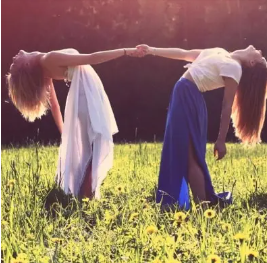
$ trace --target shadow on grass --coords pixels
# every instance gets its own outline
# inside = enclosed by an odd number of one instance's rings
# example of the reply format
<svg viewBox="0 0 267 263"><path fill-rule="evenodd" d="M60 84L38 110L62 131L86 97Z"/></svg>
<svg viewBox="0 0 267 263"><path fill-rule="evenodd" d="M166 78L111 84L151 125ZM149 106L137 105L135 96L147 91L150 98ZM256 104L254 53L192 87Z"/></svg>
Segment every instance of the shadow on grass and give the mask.
<svg viewBox="0 0 267 263"><path fill-rule="evenodd" d="M43 202L45 208L48 213L48 216L52 216L55 220L58 215L68 218L74 215L79 216L88 224L83 229L91 233L93 227L96 225L97 217L101 216L100 215L99 211L94 211L90 213L89 203L82 205L82 201L75 198L70 194L66 195L64 191L59 187L55 183L50 189L45 197ZM79 211L79 213L75 212Z"/></svg>
<svg viewBox="0 0 267 263"><path fill-rule="evenodd" d="M253 193L249 196L247 200L243 202L243 206L247 206L248 203L249 207L253 207L257 209L258 210L266 210L267 208L267 193L261 192L259 193Z"/></svg>
<svg viewBox="0 0 267 263"><path fill-rule="evenodd" d="M62 208L65 210L72 210L77 207L77 203L74 200L72 195L66 195L64 191L59 187L55 184L56 185L53 185L51 191L50 189L44 199L44 206L48 213L54 217L55 217L58 210Z"/></svg>

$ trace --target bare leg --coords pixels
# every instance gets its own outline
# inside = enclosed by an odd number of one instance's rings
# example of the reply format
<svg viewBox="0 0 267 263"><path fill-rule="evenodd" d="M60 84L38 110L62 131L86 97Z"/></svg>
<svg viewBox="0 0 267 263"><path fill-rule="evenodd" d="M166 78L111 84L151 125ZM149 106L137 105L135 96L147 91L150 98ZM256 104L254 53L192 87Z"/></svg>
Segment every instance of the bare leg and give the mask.
<svg viewBox="0 0 267 263"><path fill-rule="evenodd" d="M81 187L79 195L82 198L87 198L85 197L92 199L93 195L92 190L92 161L91 161L87 168L85 176L82 184Z"/></svg>
<svg viewBox="0 0 267 263"><path fill-rule="evenodd" d="M193 194L194 200L197 203L208 200L206 198L205 184L204 175L202 170L197 161L196 153L195 152L192 141L190 139L189 148L188 171L188 178L189 184Z"/></svg>

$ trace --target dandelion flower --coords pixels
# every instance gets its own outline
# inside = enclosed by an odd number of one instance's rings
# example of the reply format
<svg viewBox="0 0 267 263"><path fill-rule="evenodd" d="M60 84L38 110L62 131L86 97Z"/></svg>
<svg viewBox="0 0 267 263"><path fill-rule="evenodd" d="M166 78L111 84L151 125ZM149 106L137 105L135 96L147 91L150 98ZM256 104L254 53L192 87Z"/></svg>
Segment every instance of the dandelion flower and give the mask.
<svg viewBox="0 0 267 263"><path fill-rule="evenodd" d="M246 253L248 260L252 261L253 259L258 258L259 254L258 252L253 250L249 249Z"/></svg>
<svg viewBox="0 0 267 263"><path fill-rule="evenodd" d="M22 258L16 257L18 258L13 258L11 259L11 263L29 263L29 260L25 259L26 258Z"/></svg>
<svg viewBox="0 0 267 263"><path fill-rule="evenodd" d="M2 219L1 224L4 226L9 224L7 221L3 220Z"/></svg>
<svg viewBox="0 0 267 263"><path fill-rule="evenodd" d="M210 219L215 217L216 214L214 210L210 209L207 209L204 213L204 215L205 217Z"/></svg>
<svg viewBox="0 0 267 263"><path fill-rule="evenodd" d="M152 234L157 232L157 228L154 226L148 226L146 229L146 233L148 234Z"/></svg>
<svg viewBox="0 0 267 263"><path fill-rule="evenodd" d="M35 239L34 238L34 235L30 233L26 235L27 238L31 240Z"/></svg>
<svg viewBox="0 0 267 263"><path fill-rule="evenodd" d="M50 257L46 256L42 257L44 258L39 259L41 263L50 263Z"/></svg>
<svg viewBox="0 0 267 263"><path fill-rule="evenodd" d="M243 233L237 233L234 237L235 240L239 240L241 243L245 242L243 241L248 239L248 235L247 235Z"/></svg>
<svg viewBox="0 0 267 263"><path fill-rule="evenodd" d="M148 209L150 207L148 203L146 203L143 205L143 209Z"/></svg>
<svg viewBox="0 0 267 263"><path fill-rule="evenodd" d="M4 251L8 248L7 247L6 243L1 243L1 250Z"/></svg>
<svg viewBox="0 0 267 263"><path fill-rule="evenodd" d="M159 259L157 258L153 260L152 263L161 263L163 262Z"/></svg>
<svg viewBox="0 0 267 263"><path fill-rule="evenodd" d="M115 219L115 215L110 214L109 210L108 212L107 210L105 213L105 221L108 223L113 220Z"/></svg>
<svg viewBox="0 0 267 263"><path fill-rule="evenodd" d="M137 218L139 214L140 213L132 213L129 220L130 222Z"/></svg>
<svg viewBox="0 0 267 263"><path fill-rule="evenodd" d="M213 255L209 255L207 259L207 263L221 263L221 260L219 256L212 254Z"/></svg>
<svg viewBox="0 0 267 263"><path fill-rule="evenodd" d="M7 182L10 184L15 184L15 179L12 179Z"/></svg>
<svg viewBox="0 0 267 263"><path fill-rule="evenodd" d="M59 242L63 241L63 239L57 238L51 238L51 241L55 243L59 243Z"/></svg>
<svg viewBox="0 0 267 263"><path fill-rule="evenodd" d="M223 223L225 224L222 224L222 230L225 232L229 232L227 231L231 230L231 224L227 223Z"/></svg>
<svg viewBox="0 0 267 263"><path fill-rule="evenodd" d="M22 259L27 259L27 254L23 253L19 253L17 257L17 258Z"/></svg>
<svg viewBox="0 0 267 263"><path fill-rule="evenodd" d="M140 201L142 202L140 203L146 203L148 201L144 198L143 197Z"/></svg>
<svg viewBox="0 0 267 263"><path fill-rule="evenodd" d="M10 262L11 263L24 263L20 260L15 258L12 258Z"/></svg>
<svg viewBox="0 0 267 263"><path fill-rule="evenodd" d="M174 214L174 220L176 220L178 222L183 222L185 220L186 216L186 214L182 212L178 212Z"/></svg>
<svg viewBox="0 0 267 263"><path fill-rule="evenodd" d="M15 181L16 180L12 179L10 180L9 180L7 185L9 186L7 187L13 187L15 183Z"/></svg>
<svg viewBox="0 0 267 263"><path fill-rule="evenodd" d="M168 263L181 263L181 262L175 259L169 259L165 262Z"/></svg>
<svg viewBox="0 0 267 263"><path fill-rule="evenodd" d="M125 188L124 185L118 185L116 188L117 194L120 194L125 192Z"/></svg>
<svg viewBox="0 0 267 263"><path fill-rule="evenodd" d="M163 244L165 240L164 240L162 236L158 235L154 238L153 239L153 243L159 245Z"/></svg>

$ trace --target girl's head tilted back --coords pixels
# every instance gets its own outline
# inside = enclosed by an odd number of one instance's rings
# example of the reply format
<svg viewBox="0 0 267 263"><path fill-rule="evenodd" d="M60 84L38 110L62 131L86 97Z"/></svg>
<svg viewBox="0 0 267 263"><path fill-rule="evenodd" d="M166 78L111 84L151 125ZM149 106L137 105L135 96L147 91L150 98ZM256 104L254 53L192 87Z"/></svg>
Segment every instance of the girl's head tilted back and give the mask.
<svg viewBox="0 0 267 263"><path fill-rule="evenodd" d="M235 129L236 136L241 139L245 143L254 144L261 141L260 137L264 122L266 108L267 86L267 66L266 61L260 50L256 50L252 45L247 48L236 52L237 55L242 65L242 75L233 104L232 113L232 118Z"/></svg>
<svg viewBox="0 0 267 263"><path fill-rule="evenodd" d="M48 81L44 78L43 74L43 70L40 61L40 57L41 53L37 52L28 53L22 50L13 58L13 62L10 68L10 72L7 76L7 80L9 95L16 108L20 111L24 118L30 121L34 121L35 119L40 117L45 114L49 106L49 98Z"/></svg>

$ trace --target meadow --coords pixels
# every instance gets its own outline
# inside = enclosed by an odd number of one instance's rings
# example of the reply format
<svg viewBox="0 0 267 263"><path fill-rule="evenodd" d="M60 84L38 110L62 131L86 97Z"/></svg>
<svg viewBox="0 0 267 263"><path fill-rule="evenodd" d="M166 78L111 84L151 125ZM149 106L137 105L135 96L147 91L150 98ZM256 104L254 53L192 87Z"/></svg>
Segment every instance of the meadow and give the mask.
<svg viewBox="0 0 267 263"><path fill-rule="evenodd" d="M136 144L115 144L115 158L113 167L101 188L101 200L84 199L79 201L70 197L62 197L60 202L54 202L47 197L50 190L55 188L54 182L58 150L56 146L29 145L25 148L2 148L1 175L1 248L2 262L23 263L28 262L41 263L58 262L67 263L71 262L162 263L220 263L267 262L267 144L262 144L252 148L236 144L227 144L228 154L222 161L216 161L213 156L213 145L209 144L207 148L207 161L216 192L227 190L233 191L234 203L223 209L216 207L206 208L202 205L192 204L192 209L188 211L175 210L167 212L161 211L160 206L154 202L162 143L138 143Z"/></svg>

